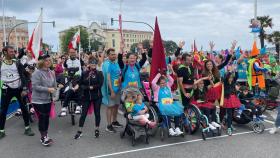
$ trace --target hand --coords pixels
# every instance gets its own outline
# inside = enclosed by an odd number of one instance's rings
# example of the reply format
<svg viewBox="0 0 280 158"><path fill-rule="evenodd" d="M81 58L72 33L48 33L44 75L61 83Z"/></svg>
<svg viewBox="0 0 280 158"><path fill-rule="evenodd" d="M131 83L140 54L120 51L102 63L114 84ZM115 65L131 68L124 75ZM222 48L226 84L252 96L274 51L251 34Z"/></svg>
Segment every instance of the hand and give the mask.
<svg viewBox="0 0 280 158"><path fill-rule="evenodd" d="M21 95L22 97L27 96L27 91L23 90L21 93Z"/></svg>
<svg viewBox="0 0 280 158"><path fill-rule="evenodd" d="M55 88L48 88L48 92L52 94L56 91Z"/></svg>
<svg viewBox="0 0 280 158"><path fill-rule="evenodd" d="M190 98L191 96L191 94L190 93L186 93L185 95L184 93L185 97Z"/></svg>
<svg viewBox="0 0 280 158"><path fill-rule="evenodd" d="M59 88L63 88L65 86L61 84L58 85Z"/></svg>
<svg viewBox="0 0 280 158"><path fill-rule="evenodd" d="M89 89L92 90L93 90L93 86L90 86Z"/></svg>
<svg viewBox="0 0 280 158"><path fill-rule="evenodd" d="M185 44L185 41L180 41L178 46L179 48L183 48Z"/></svg>
<svg viewBox="0 0 280 158"><path fill-rule="evenodd" d="M111 97L113 100L116 96L117 95L113 92L111 92Z"/></svg>
<svg viewBox="0 0 280 158"><path fill-rule="evenodd" d="M234 50L238 42L235 40L231 43L232 47L231 45L231 50Z"/></svg>
<svg viewBox="0 0 280 158"><path fill-rule="evenodd" d="M212 41L209 42L210 50L212 51L215 45L216 44Z"/></svg>

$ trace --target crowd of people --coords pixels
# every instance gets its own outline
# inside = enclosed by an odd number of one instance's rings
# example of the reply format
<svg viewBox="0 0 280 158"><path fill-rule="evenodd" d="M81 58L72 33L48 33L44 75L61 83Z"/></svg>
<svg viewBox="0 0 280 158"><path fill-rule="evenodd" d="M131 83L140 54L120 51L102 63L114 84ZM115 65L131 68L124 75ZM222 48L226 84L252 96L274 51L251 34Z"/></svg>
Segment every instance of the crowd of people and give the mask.
<svg viewBox="0 0 280 158"><path fill-rule="evenodd" d="M76 50L71 47L67 53L61 55L53 65L53 57L49 54L42 54L36 61L33 57L32 53L27 51L17 52L10 45L3 48L0 67L1 88L0 133L0 139L5 137L5 124L8 107L13 97L19 102L20 108L17 113L23 116L25 127L24 135L35 136L30 127L30 114L34 112L38 119L38 128L40 132L42 145L48 146L54 142L48 135L49 121L55 107L56 98L64 100L59 116L63 117L68 115L67 108L72 98L76 98L76 105L75 114L80 114L79 127L73 139L79 139L83 133L83 127L87 116L93 109L95 117L95 137L99 137L101 117L100 110L103 104L106 108L106 117L107 121L106 132L116 132L116 128L124 127L118 120L118 111L120 107L122 91L128 87L144 88L143 83L143 74L149 74L153 52L151 43L149 48L144 48L140 42L137 47L138 52L125 52L123 43L119 52L111 48L104 51L78 54ZM272 79L280 83L280 66L274 56L268 53L261 54L254 44L253 50L241 52L240 48L236 48L237 42L233 41L230 50L214 52L214 43L210 42L210 52L204 52L195 50L191 52L182 52L185 42L181 41L175 53L165 52L167 69L160 69L151 83L150 101L156 102L160 112L166 118L170 135L179 135L183 133L179 127L179 119L184 114L184 110L191 104L195 104L209 120L209 128L213 129L222 127L226 128L228 136L233 134L232 118L234 109L238 109L240 117L243 105L252 110L255 118L258 113L258 107L243 100L250 95L255 96L262 96L267 94ZM127 95L125 99L125 106L130 113L129 118L138 121L142 124L146 124L151 128L156 128L157 122L149 120L148 110L143 101L142 95ZM275 126L269 133L276 133L280 125L280 107ZM225 124L219 124L216 109L219 108L219 119L223 120L226 115ZM170 119L174 116L175 128L172 128ZM31 103L32 107L27 107L27 102Z"/></svg>

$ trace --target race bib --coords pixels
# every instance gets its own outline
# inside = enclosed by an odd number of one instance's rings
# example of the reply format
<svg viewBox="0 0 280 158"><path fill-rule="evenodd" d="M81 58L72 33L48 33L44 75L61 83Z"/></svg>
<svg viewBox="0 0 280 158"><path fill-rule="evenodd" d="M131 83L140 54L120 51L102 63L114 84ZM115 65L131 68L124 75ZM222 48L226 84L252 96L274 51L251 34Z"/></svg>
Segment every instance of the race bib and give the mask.
<svg viewBox="0 0 280 158"><path fill-rule="evenodd" d="M129 82L128 85L132 87L138 87L138 86L137 82Z"/></svg>
<svg viewBox="0 0 280 158"><path fill-rule="evenodd" d="M119 81L120 80L116 79L114 81L114 86L117 87L119 86Z"/></svg>
<svg viewBox="0 0 280 158"><path fill-rule="evenodd" d="M162 104L172 104L173 103L173 99L171 98L162 98Z"/></svg>

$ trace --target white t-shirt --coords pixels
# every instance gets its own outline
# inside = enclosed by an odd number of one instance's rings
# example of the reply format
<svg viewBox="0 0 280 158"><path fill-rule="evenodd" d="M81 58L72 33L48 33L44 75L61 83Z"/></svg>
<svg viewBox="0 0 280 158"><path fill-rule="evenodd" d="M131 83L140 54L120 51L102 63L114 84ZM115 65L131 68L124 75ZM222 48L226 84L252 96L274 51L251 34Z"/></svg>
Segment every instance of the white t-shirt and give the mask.
<svg viewBox="0 0 280 158"><path fill-rule="evenodd" d="M14 61L12 65L9 65L3 62L1 68L1 78L2 82L7 85L11 88L19 88L21 85L20 75L19 75L16 65L16 64Z"/></svg>

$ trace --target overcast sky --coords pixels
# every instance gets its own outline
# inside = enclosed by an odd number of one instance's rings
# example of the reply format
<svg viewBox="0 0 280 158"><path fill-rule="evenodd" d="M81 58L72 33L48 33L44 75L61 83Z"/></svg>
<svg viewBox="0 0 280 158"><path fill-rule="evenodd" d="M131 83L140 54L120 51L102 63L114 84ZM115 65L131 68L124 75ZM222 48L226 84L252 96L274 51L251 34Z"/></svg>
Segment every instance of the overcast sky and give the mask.
<svg viewBox="0 0 280 158"><path fill-rule="evenodd" d="M208 41L213 40L216 44L215 49L224 49L230 47L231 40L237 40L239 45L244 49L251 48L253 36L250 32L249 25L249 19L254 16L254 11L253 6L254 0L123 0L122 10L123 20L133 20L146 22L154 26L155 17L158 16L160 30L164 40L173 40L177 42L180 40L186 40L185 50L190 50L192 42L195 38L199 49L202 44L204 49L208 49ZM117 18L119 13L119 0L5 0L5 10L6 16L15 16L19 19L24 19L30 21L36 21L42 5L44 9L44 21L56 21L56 27L53 29L51 24L44 24L44 42L53 45L55 50L58 46L58 32L71 26L81 24L87 26L89 21L106 22L110 25L110 17ZM280 30L280 0L258 0L258 15L270 15L273 19L274 26L272 30L267 31ZM150 30L147 26L140 24L127 24L123 23L123 29L129 29ZM29 24L29 33L35 26L35 24ZM119 27L115 22L114 28Z"/></svg>

